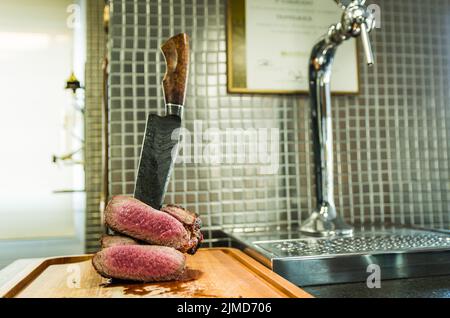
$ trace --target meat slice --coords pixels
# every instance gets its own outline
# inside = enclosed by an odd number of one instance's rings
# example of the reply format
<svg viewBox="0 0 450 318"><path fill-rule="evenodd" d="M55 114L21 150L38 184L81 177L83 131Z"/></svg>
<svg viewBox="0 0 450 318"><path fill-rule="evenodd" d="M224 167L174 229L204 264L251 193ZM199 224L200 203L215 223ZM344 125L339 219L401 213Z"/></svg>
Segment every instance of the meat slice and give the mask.
<svg viewBox="0 0 450 318"><path fill-rule="evenodd" d="M188 213L180 211L180 208L169 208L165 212L157 210L134 198L123 196L114 196L105 209L105 222L111 229L118 232L153 245L159 245L172 247L182 252L195 253L202 238L199 228L199 221L195 221L188 217ZM172 215L176 215L190 224L183 224L178 218Z"/></svg>
<svg viewBox="0 0 450 318"><path fill-rule="evenodd" d="M171 215L181 222L190 234L191 243L189 245L193 246L187 252L190 254L194 254L199 247L203 239L203 236L200 230L202 224L201 220L198 215L183 208L181 206L169 204L161 209L161 211L165 212Z"/></svg>
<svg viewBox="0 0 450 318"><path fill-rule="evenodd" d="M196 214L185 209L178 205L169 204L160 209L162 210L161 211L165 212L171 215L185 225L199 226L197 227L200 228L201 224L201 222Z"/></svg>
<svg viewBox="0 0 450 318"><path fill-rule="evenodd" d="M137 245L116 245L102 250L95 254L92 260L93 265L97 272L104 277L136 281L149 282L175 280L180 278L184 271L185 267L185 255L178 251L172 248L163 246Z"/></svg>
<svg viewBox="0 0 450 318"><path fill-rule="evenodd" d="M100 240L102 249L103 248L107 248L112 246L121 245L136 245L140 244L140 243L132 238L118 235L103 235Z"/></svg>

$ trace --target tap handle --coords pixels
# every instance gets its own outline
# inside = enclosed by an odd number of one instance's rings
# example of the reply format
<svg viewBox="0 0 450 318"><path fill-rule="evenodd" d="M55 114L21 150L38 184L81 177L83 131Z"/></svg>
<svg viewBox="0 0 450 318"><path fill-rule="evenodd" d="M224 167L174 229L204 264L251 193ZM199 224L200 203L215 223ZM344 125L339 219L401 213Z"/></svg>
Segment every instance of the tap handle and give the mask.
<svg viewBox="0 0 450 318"><path fill-rule="evenodd" d="M369 33L365 22L362 22L360 28L361 26L361 39L365 54L367 63L368 66L372 66L374 63L374 57L371 44L369 37Z"/></svg>
<svg viewBox="0 0 450 318"><path fill-rule="evenodd" d="M350 4L355 3L359 5L363 5L365 2L365 0L335 0L335 1L342 9L346 9Z"/></svg>

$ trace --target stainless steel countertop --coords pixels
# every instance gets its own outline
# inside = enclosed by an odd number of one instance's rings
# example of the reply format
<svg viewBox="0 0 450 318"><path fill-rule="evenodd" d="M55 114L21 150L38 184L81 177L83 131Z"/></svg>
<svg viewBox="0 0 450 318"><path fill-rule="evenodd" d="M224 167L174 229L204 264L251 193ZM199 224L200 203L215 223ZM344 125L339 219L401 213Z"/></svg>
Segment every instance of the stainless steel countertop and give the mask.
<svg viewBox="0 0 450 318"><path fill-rule="evenodd" d="M417 262L408 262L404 259L400 260L388 258L384 263L375 262L383 267L381 285L380 289L369 289L365 282L367 275L364 268L364 276L353 279L342 279L342 272L337 272L341 279L332 279L331 272L326 271L327 266L318 267L317 261L313 263L316 259L324 258L329 261L343 253L345 258L349 252L348 248L356 247L369 254L377 254L366 250L374 247L372 243L377 240L371 240L375 234L380 233L380 226L357 229L370 238L366 243L361 245L358 240L350 242L350 247L335 246L334 242L327 242L324 247L316 242L313 238L304 236L294 228L287 230L283 228L258 230L252 229L239 229L229 234L232 239L232 244L246 251L261 262L289 280L294 281L301 287L317 297L450 297L450 280L449 271L435 270L440 269L448 263L448 252L444 256L438 248L433 255L435 241L433 239L443 237L448 240L448 230L443 230L421 235L421 229L405 228L401 226L396 228L396 233L401 234L393 247L386 246L391 249L396 248L397 242L401 248L421 249L422 245L430 250L420 255L414 256ZM275 266L274 262L278 259L284 262L291 260L304 259L303 262L292 263L290 268L295 272L289 274L285 269ZM409 240L405 246L403 241L404 236L417 235L418 241L411 245ZM329 275L328 280L309 282L314 276L320 275L322 269L325 276ZM329 269L346 268L351 265L339 263L328 264ZM386 275L386 271L390 271L391 267L399 271L401 275ZM305 250L296 245L297 241L308 243ZM330 249L335 254L333 257L329 256ZM305 277L305 273L314 273L314 275ZM311 256L311 247L316 254ZM445 241L447 247L443 250L448 251L448 242ZM392 226L387 226L385 230L392 229ZM422 240L425 236L432 240ZM374 256L369 259L374 262ZM293 245L292 252L289 245ZM302 269L302 273L296 273ZM298 257L296 253L303 256ZM414 273L410 270L414 268ZM429 266L425 265L429 262ZM435 276L431 276L434 272Z"/></svg>

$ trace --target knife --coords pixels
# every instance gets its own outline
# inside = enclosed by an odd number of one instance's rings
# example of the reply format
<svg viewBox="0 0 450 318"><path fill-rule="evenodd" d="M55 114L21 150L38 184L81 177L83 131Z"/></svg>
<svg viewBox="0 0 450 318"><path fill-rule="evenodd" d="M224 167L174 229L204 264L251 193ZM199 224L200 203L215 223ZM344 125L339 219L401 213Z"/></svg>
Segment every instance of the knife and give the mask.
<svg viewBox="0 0 450 318"><path fill-rule="evenodd" d="M181 33L167 40L161 47L166 63L166 72L162 82L166 109L166 116L160 116L153 114L148 115L146 129L142 145L139 166L135 186L134 197L151 206L156 209L160 209L162 205L176 157L178 153L178 149L181 123L184 107L188 74L189 52L189 40L187 34Z"/></svg>

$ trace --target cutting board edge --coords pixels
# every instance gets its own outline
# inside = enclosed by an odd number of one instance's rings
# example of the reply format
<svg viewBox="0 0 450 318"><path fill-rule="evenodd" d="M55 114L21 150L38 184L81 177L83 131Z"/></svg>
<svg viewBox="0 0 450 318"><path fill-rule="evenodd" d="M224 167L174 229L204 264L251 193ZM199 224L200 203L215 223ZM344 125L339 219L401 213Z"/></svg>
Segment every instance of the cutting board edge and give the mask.
<svg viewBox="0 0 450 318"><path fill-rule="evenodd" d="M235 258L249 269L253 269L257 276L263 278L266 282L270 284L278 290L283 291L287 295L293 298L314 298L313 296L294 284L274 272L266 266L257 260L240 250L235 248L228 248L225 250L222 248L226 253L234 254Z"/></svg>
<svg viewBox="0 0 450 318"><path fill-rule="evenodd" d="M28 265L22 270L15 275L4 284L0 289L0 298L13 298L18 294L28 285L33 281L47 268L52 265L63 264L67 264L79 262L88 260L92 258L93 254L82 254L78 255L58 256L54 257L40 258L35 259L32 263Z"/></svg>

